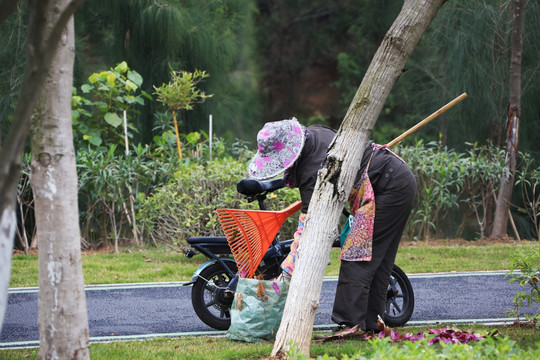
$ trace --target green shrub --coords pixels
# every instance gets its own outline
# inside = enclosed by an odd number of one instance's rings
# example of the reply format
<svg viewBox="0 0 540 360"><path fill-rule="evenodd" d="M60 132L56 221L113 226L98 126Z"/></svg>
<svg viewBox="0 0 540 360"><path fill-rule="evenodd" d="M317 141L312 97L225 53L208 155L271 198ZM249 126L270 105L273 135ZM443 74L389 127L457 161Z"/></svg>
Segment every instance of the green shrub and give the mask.
<svg viewBox="0 0 540 360"><path fill-rule="evenodd" d="M472 233L483 239L487 232L489 208L493 203L494 196L497 192L501 177L504 172L504 152L495 147L470 144L471 148L465 153L458 153L434 143L424 144L420 142L413 146L405 147L397 149L398 154L403 157L414 173L418 183L418 194L416 200L406 232L410 238L425 239L432 237L462 237L464 233Z"/></svg>
<svg viewBox="0 0 540 360"><path fill-rule="evenodd" d="M247 167L245 159L241 160L234 160L230 158L221 158L205 163L184 163L167 184L143 201L138 216L138 220L153 241L179 245L182 249L186 247L185 240L191 236L223 236L215 210L221 208L258 209L258 204L245 201L241 195L236 192L236 183L247 176ZM283 189L274 194L270 195L268 203L269 210L277 210L298 199L297 190L289 189ZM294 227L297 223L294 215L289 221L290 227Z"/></svg>
<svg viewBox="0 0 540 360"><path fill-rule="evenodd" d="M74 140L77 147L85 146L92 147L107 146L111 144L125 145L123 122L124 110L126 118L126 124L130 132L127 136L131 137L131 133L138 131L127 119L137 112L133 107L144 105L144 98L152 100L151 96L140 89L144 79L135 71L130 69L125 60L109 70L95 73L89 76L88 82L82 85L79 93L75 88L72 98L72 111Z"/></svg>
<svg viewBox="0 0 540 360"><path fill-rule="evenodd" d="M519 282L520 286L529 290L529 292L525 291L517 292L513 299L514 305L514 309L509 312L509 316L515 317L519 318L520 312L520 307L526 305L531 306L535 303L540 303L540 248L521 251L513 255L513 264L507 277L509 277L509 282ZM533 323L540 328L540 309L534 314L524 314L525 318Z"/></svg>
<svg viewBox="0 0 540 360"><path fill-rule="evenodd" d="M79 187L79 202L82 238L90 245L108 244L109 239L113 239L116 247L121 238L125 244L134 240L135 244L140 245L140 235L135 222L135 215L139 207L139 202L155 189L165 183L169 175L176 168L176 163L157 158L151 156L149 147L138 146L127 155L116 151L116 145L112 144L107 152L100 149L80 150L77 155L77 164Z"/></svg>
<svg viewBox="0 0 540 360"><path fill-rule="evenodd" d="M386 359L415 360L447 359L458 360L468 360L473 359L484 360L515 359L515 360L540 358L540 347L533 349L521 349L516 347L515 341L507 338L489 338L473 343L450 343L446 344L442 342L434 346L428 346L428 340L424 339L416 342L405 342L401 344L394 343L388 338L381 339L377 338L369 341L370 346L363 350L351 356L345 354L339 359L349 360ZM319 360L337 360L337 358L332 356L325 355L316 357ZM297 360L308 358L300 354L294 354L295 356L289 358Z"/></svg>
<svg viewBox="0 0 540 360"><path fill-rule="evenodd" d="M519 171L517 171L515 185L520 187L521 191L522 206L519 209L520 212L526 214L532 223L533 225L537 240L540 241L540 166L534 168L534 164L536 160L531 154L523 154L523 165Z"/></svg>
<svg viewBox="0 0 540 360"><path fill-rule="evenodd" d="M161 136L156 136L151 146L132 146L127 156L116 144L79 150L77 156L79 187L79 204L83 245L96 247L113 241L121 244L149 242L177 242L191 236L222 235L214 209L221 207L258 209L257 203L248 204L236 190L236 182L247 176L246 164L253 155L246 143L239 140L231 144L214 136L210 152L208 135L201 131L181 135L183 160L177 159L175 135L165 130ZM467 153L458 153L431 143L426 145L419 143L414 146L399 148L395 151L405 159L413 171L418 183L418 194L404 235L410 239L478 237L482 239L489 230L488 216L503 170L503 153L499 148L473 145ZM516 188L520 190L522 201L520 222L531 226L533 237L538 235L538 216L540 168L536 167L532 157L525 154L516 175ZM28 182L30 156L24 156L23 171L17 197L21 225L16 245L26 249L35 231L33 221L33 196ZM286 188L269 195L268 204L270 210L278 210L299 199L298 190ZM297 225L297 215L293 215L286 222L282 232L284 238L291 237Z"/></svg>

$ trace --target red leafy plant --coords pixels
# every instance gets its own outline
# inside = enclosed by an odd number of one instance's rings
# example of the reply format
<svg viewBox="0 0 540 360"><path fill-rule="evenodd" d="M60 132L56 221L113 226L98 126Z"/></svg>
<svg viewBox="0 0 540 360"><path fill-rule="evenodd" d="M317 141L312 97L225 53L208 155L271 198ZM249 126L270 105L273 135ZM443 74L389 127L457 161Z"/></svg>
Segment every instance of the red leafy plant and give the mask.
<svg viewBox="0 0 540 360"><path fill-rule="evenodd" d="M449 343L467 343L484 339L488 336L493 336L497 335L498 331L495 331L491 333L487 333L485 336L478 333L474 333L460 330L460 329L447 327L449 328L435 329L428 328L426 332L422 331L414 334L409 332L401 334L397 331L390 329L387 331L382 330L377 334L366 334L365 338L366 340L371 339L377 336L380 338L390 337L391 341L397 342L404 341L411 341L413 342L427 338L431 335L435 335L428 342L429 346L440 342Z"/></svg>

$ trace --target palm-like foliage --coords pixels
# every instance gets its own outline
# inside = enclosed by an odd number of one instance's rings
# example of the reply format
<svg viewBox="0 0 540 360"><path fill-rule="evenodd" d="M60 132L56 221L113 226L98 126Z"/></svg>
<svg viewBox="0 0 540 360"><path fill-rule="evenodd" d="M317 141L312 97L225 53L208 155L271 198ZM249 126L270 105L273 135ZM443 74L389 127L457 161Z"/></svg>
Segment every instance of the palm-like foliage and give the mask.
<svg viewBox="0 0 540 360"><path fill-rule="evenodd" d="M253 77L252 70L252 62L249 56L249 42L244 41L251 28L250 15L253 9L251 0L220 1L216 0L200 1L196 0L186 1L123 0L109 1L99 0L87 3L81 14L81 33L95 35L87 39L90 48L99 48L105 62L118 62L125 59L144 79L143 89L148 92L152 92L152 86L158 86L169 81L170 68L189 71L200 69L205 71L212 77L200 85L203 90L216 95L216 101L210 101L189 114L184 114L184 128L188 131L206 128L206 123L200 123L201 119L206 119L208 114L214 114L216 131L222 134L228 129L242 133L246 117L253 116L256 107L246 105L253 100L255 82L248 80ZM153 112L160 110L154 102L140 118L141 133L151 135L153 126Z"/></svg>
<svg viewBox="0 0 540 360"><path fill-rule="evenodd" d="M429 113L429 109L434 109L442 102L464 91L468 92L469 98L446 115L447 125L437 129L433 124L430 129L434 135L438 129L451 147L461 147L464 143L489 140L496 145L504 144L506 111L508 100L509 66L510 56L510 35L512 23L512 8L509 1L501 0L496 1L462 0L446 2L423 41L421 50L410 64L410 72L405 74L402 80L409 80L413 77L420 77L423 81L412 89L416 94L417 111L421 113ZM540 54L540 5L536 2L527 2L525 15L522 71L523 69L522 140L522 148L533 146L531 134L536 138L540 126L536 118L539 110L537 99L540 94L538 58Z"/></svg>
<svg viewBox="0 0 540 360"><path fill-rule="evenodd" d="M25 59L26 26L23 22L23 13L16 11L9 17L4 22L0 23L0 37L2 45L0 49L0 145L8 131L11 120L9 116L13 113L18 95L18 90L23 79Z"/></svg>

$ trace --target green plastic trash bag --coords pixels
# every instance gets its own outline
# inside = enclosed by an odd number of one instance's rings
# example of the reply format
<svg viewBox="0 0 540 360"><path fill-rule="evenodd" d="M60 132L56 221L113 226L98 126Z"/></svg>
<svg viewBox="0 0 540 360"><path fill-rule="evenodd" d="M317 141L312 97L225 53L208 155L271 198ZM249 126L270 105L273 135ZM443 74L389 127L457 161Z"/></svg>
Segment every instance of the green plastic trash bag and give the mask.
<svg viewBox="0 0 540 360"><path fill-rule="evenodd" d="M340 244L341 248L342 248L347 237L351 229L352 225L354 221L354 215L349 215L342 229L342 231L340 235Z"/></svg>
<svg viewBox="0 0 540 360"><path fill-rule="evenodd" d="M249 342L255 342L274 339L280 325L284 307L288 292L289 286L286 282L240 278L237 287L233 303L231 309L231 325L226 335L231 339Z"/></svg>

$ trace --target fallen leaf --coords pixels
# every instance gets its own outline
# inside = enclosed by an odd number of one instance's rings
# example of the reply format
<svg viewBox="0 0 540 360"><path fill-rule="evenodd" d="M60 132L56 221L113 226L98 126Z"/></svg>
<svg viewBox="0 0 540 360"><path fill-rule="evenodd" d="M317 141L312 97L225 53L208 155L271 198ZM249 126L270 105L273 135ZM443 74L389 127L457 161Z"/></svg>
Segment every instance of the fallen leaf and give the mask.
<svg viewBox="0 0 540 360"><path fill-rule="evenodd" d="M278 296L280 296L280 290L278 285L274 280L272 284L274 289Z"/></svg>

